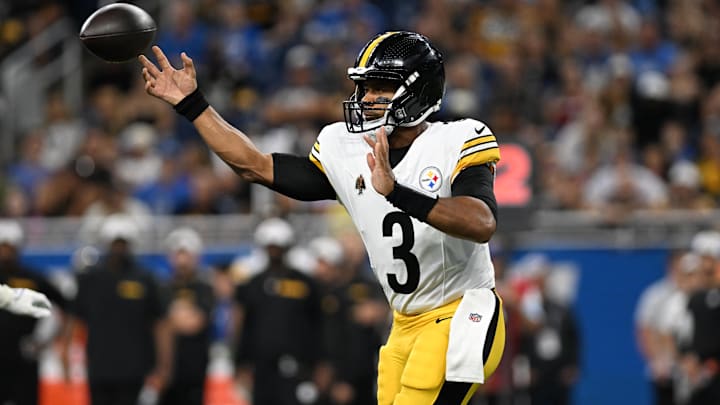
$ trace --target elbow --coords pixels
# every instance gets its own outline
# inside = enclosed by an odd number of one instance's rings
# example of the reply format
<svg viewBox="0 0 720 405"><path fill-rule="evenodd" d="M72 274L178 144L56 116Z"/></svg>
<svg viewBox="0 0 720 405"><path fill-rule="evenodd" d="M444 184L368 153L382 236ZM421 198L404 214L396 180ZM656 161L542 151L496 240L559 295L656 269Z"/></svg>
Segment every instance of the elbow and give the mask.
<svg viewBox="0 0 720 405"><path fill-rule="evenodd" d="M245 164L237 164L232 161L223 159L234 172L238 176L245 181L252 183L257 183L267 185L272 184L272 158L268 155L262 157L256 161Z"/></svg>
<svg viewBox="0 0 720 405"><path fill-rule="evenodd" d="M473 228L473 240L479 243L487 243L492 237L496 230L496 222L493 216L489 218L480 218L477 222Z"/></svg>
<svg viewBox="0 0 720 405"><path fill-rule="evenodd" d="M234 172L242 179L247 182L253 183L257 183L261 182L260 176L259 176L255 173L249 170L237 168L233 168Z"/></svg>

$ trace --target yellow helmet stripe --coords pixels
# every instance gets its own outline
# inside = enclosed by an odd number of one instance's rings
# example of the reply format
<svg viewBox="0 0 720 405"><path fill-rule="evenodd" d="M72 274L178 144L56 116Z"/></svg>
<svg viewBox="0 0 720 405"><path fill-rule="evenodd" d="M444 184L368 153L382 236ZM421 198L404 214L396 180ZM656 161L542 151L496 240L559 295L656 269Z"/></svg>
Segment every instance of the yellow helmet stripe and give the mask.
<svg viewBox="0 0 720 405"><path fill-rule="evenodd" d="M390 36L397 33L396 31L394 32L387 32L381 35L374 40L367 46L360 59L359 63L357 67L365 67L370 57L379 44L384 40Z"/></svg>

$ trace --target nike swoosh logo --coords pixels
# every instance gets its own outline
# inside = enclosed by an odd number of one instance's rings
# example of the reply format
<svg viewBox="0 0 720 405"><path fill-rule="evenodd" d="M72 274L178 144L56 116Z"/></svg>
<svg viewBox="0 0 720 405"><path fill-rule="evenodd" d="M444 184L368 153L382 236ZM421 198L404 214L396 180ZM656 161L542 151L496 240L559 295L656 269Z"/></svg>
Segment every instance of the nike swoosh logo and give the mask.
<svg viewBox="0 0 720 405"><path fill-rule="evenodd" d="M445 320L451 319L453 317L447 317L443 318L439 318L435 320L436 324L441 322Z"/></svg>
<svg viewBox="0 0 720 405"><path fill-rule="evenodd" d="M480 129L475 128L475 130L476 134L480 134L485 130L486 126L484 126Z"/></svg>

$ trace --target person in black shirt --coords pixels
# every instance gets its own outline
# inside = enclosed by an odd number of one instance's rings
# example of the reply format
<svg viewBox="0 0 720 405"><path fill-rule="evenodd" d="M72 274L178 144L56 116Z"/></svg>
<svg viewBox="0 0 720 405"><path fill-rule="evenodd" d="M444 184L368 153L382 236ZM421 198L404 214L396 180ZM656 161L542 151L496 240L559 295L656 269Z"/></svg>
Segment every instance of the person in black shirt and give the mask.
<svg viewBox="0 0 720 405"><path fill-rule="evenodd" d="M295 405L312 403L317 395L317 390L313 381L318 358L321 317L317 288L312 278L290 267L284 262L285 254L293 242L294 232L288 223L278 218L271 218L260 224L255 234L256 243L266 249L268 260L266 269L238 287L235 294L240 339L236 347L236 361L238 382L252 395L253 403L265 405Z"/></svg>
<svg viewBox="0 0 720 405"><path fill-rule="evenodd" d="M682 363L691 380L693 388L689 405L720 404L720 260L716 256L715 261L713 279L711 288L694 293L688 303L688 310L693 320L693 327L691 344L688 353L684 355Z"/></svg>
<svg viewBox="0 0 720 405"><path fill-rule="evenodd" d="M38 343L34 335L38 321L36 318L7 311L0 311L0 404L11 403L15 405L36 405L38 400L38 356L43 346L52 340L47 338ZM66 301L58 290L36 272L24 266L20 261L20 247L24 232L16 222L2 221L0 225L0 285L4 284L11 288L35 290L45 295L61 309L66 308Z"/></svg>
<svg viewBox="0 0 720 405"><path fill-rule="evenodd" d="M211 339L211 314L214 304L213 290L209 285L198 278L199 257L202 251L202 241L198 233L189 228L179 228L170 233L166 241L173 273L167 293L168 304L168 319L174 335L174 345L173 368L169 384L161 396L159 403L163 405L202 405L204 401L206 372L209 359L209 350Z"/></svg>
<svg viewBox="0 0 720 405"><path fill-rule="evenodd" d="M579 328L569 302L562 302L549 294L551 264L538 256L536 266L531 271L531 282L536 284L541 294L538 311L535 317L529 317L524 320L526 328L524 340L524 352L529 360L531 371L531 384L530 391L532 405L564 405L572 403L571 389L578 379L580 367L580 339Z"/></svg>
<svg viewBox="0 0 720 405"><path fill-rule="evenodd" d="M319 237L309 243L309 250L315 256L316 262L314 275L320 285L323 320L322 354L331 369L331 381L323 393L329 405L366 405L377 403L375 389L376 380L377 356L387 325L389 309L380 286L376 281L363 276L358 267L350 260L346 260L343 248L339 241L330 237Z"/></svg>
<svg viewBox="0 0 720 405"><path fill-rule="evenodd" d="M78 276L78 290L73 305L74 314L86 325L88 337L86 351L88 380L92 405L136 405L141 391L145 385L159 391L167 380L171 365L172 338L164 316L164 311L158 286L152 275L140 267L132 253L132 245L139 240L139 228L131 217L116 214L108 218L100 228L100 238L108 247L107 253L97 266L88 269Z"/></svg>

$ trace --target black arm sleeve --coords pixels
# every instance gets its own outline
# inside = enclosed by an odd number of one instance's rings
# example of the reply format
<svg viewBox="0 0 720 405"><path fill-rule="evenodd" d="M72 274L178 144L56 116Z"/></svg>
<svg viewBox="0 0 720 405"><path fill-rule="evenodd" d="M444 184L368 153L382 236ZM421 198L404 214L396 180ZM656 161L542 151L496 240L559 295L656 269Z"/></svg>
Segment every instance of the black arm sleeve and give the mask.
<svg viewBox="0 0 720 405"><path fill-rule="evenodd" d="M268 187L275 191L295 199L303 201L311 201L332 199L336 199L336 194L325 174L306 157L277 153L272 154L274 168L273 171L274 183Z"/></svg>
<svg viewBox="0 0 720 405"><path fill-rule="evenodd" d="M497 205L493 189L494 177L491 167L487 165L478 165L469 167L459 173L452 184L451 189L453 196L469 196L477 198L481 200L487 204L497 222Z"/></svg>

